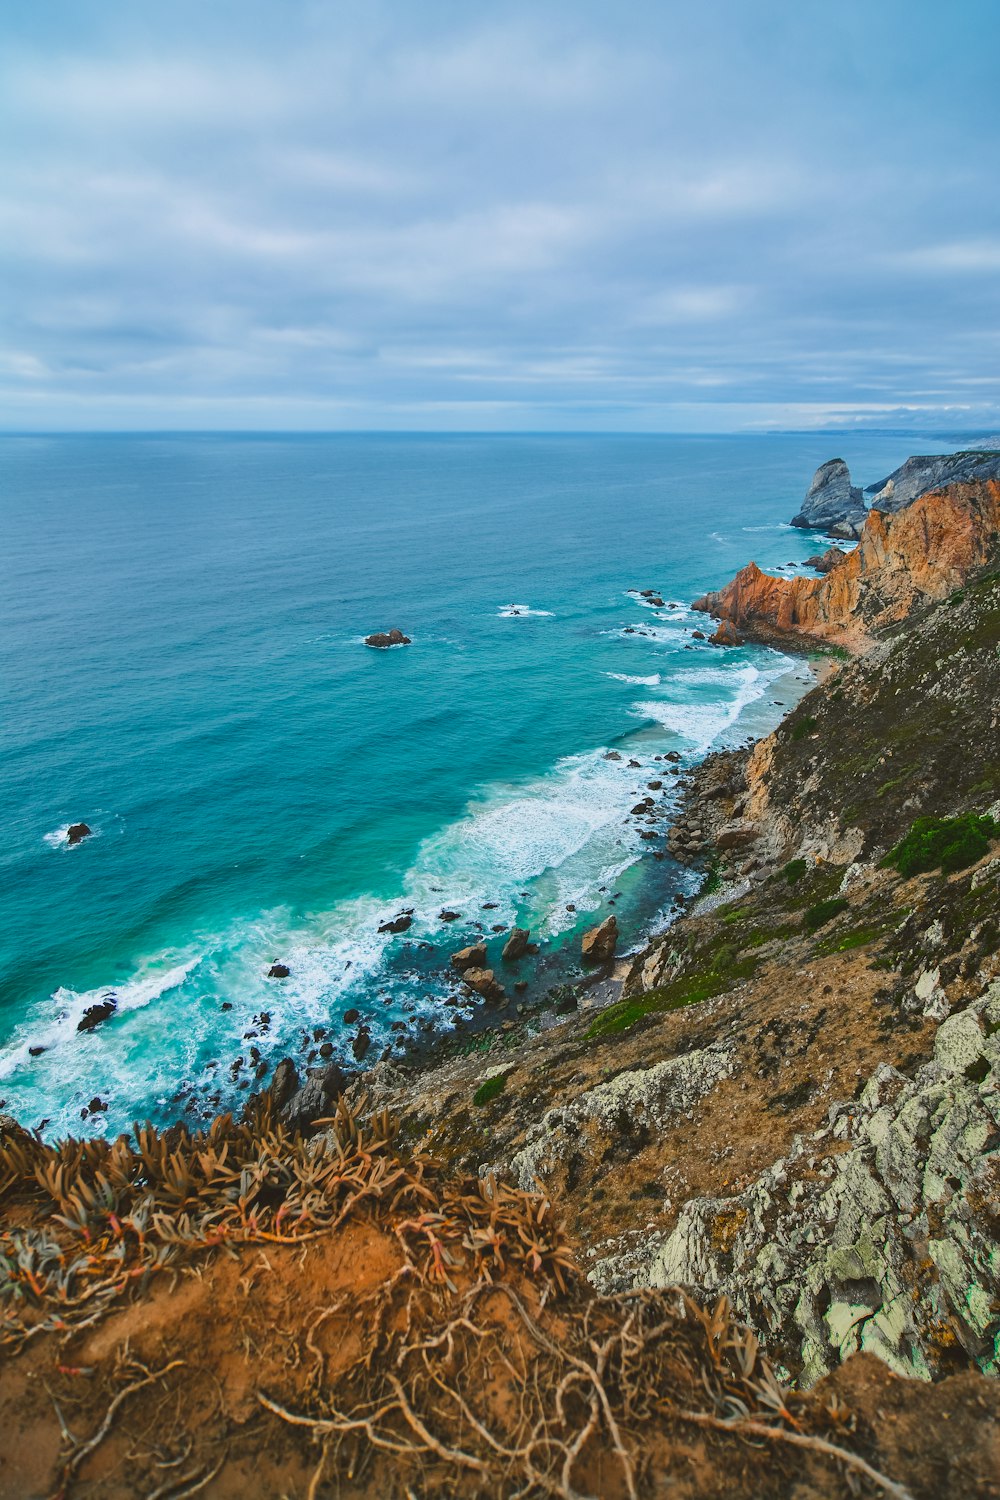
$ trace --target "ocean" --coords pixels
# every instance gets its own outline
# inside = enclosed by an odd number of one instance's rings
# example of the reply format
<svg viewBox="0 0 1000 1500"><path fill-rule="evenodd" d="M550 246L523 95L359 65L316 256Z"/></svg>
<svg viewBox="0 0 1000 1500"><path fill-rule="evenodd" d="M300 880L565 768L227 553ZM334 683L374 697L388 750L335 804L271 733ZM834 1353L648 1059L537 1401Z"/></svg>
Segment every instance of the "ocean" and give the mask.
<svg viewBox="0 0 1000 1500"><path fill-rule="evenodd" d="M622 953L665 919L675 892L692 892L698 877L655 853L628 812L653 779L670 786L668 751L689 765L708 750L766 732L811 682L806 663L762 646L720 651L691 637L707 621L687 608L695 595L723 583L751 556L768 569L795 571L820 540L787 526L818 464L840 452L862 485L882 477L921 445L910 436L723 437L296 435L9 436L0 438L2 722L0 883L0 1107L49 1135L115 1133L139 1119L200 1121L241 1102L282 1055L353 1063L354 1009L372 1037L366 1062L452 1028L474 1011L450 970L449 954L484 934L498 975L527 980L526 1007L579 972L580 933L615 909ZM493 926L527 925L541 952L507 972ZM113 994L116 1012L89 1033L76 1029L84 1010ZM363 635L399 626L412 645L373 651ZM69 848L65 828L81 820L94 835ZM404 910L413 916L406 932L377 931ZM659 589L661 609L638 594Z"/></svg>

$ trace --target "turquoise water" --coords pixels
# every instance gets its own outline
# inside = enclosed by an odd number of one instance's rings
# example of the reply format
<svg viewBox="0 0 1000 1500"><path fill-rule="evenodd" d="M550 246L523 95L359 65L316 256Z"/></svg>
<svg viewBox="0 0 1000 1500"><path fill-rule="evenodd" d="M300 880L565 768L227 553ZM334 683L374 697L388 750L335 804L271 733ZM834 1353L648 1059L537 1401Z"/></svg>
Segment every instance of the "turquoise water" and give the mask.
<svg viewBox="0 0 1000 1500"><path fill-rule="evenodd" d="M339 1057L349 1057L343 1011L356 1006L371 1025L370 1062L405 1035L392 1022L432 1032L455 1022L447 955L496 923L530 925L543 953L520 967L536 995L575 967L579 932L615 903L626 948L692 879L667 859L656 861L627 812L671 748L689 763L711 747L765 731L804 685L804 665L762 647L723 652L691 641L703 619L682 608L652 609L628 590L656 587L670 606L724 582L750 555L771 568L806 558L817 539L786 527L816 466L832 455L831 438L188 436L1 438L3 545L0 586L3 688L0 1100L27 1124L90 1132L122 1129L135 1118L200 1118L241 1097L229 1067L254 1044L267 1064L289 1051L304 1062L323 1026ZM913 449L913 439L870 436L835 440L862 484L884 475ZM91 1034L75 1030L84 1008L113 990L119 1010ZM398 625L413 645L379 653L361 644L365 632ZM401 936L376 932L403 907L413 907L414 925ZM96 835L69 849L63 831L79 819ZM109 1111L82 1123L79 1112L97 1092ZM281 983L265 977L276 959L292 970ZM462 913L450 927L437 919L443 907Z"/></svg>

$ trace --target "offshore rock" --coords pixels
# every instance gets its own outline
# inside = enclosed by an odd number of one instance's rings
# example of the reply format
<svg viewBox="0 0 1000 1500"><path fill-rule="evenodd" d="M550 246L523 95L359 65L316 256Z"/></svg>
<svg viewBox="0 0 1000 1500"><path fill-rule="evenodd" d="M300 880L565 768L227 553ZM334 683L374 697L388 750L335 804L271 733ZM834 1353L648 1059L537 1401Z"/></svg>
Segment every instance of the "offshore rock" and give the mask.
<svg viewBox="0 0 1000 1500"><path fill-rule="evenodd" d="M848 553L837 547L831 547L821 554L816 554L806 559L805 565L813 568L820 573L826 574L831 572L846 560Z"/></svg>
<svg viewBox="0 0 1000 1500"><path fill-rule="evenodd" d="M581 942L583 961L596 964L606 963L613 957L618 939L618 931L616 918L613 914L583 935Z"/></svg>
<svg viewBox="0 0 1000 1500"><path fill-rule="evenodd" d="M116 1012L118 1004L117 998L113 993L109 993L99 1002L86 1008L77 1026L77 1032L90 1032Z"/></svg>
<svg viewBox="0 0 1000 1500"><path fill-rule="evenodd" d="M396 627L387 632L375 632L365 637L365 645L373 648L384 649L395 646L409 645L412 640Z"/></svg>
<svg viewBox="0 0 1000 1500"><path fill-rule="evenodd" d="M480 969L485 966L487 955L487 949L485 943L477 943L452 953L450 961L453 967L460 971L465 971L471 969Z"/></svg>
<svg viewBox="0 0 1000 1500"><path fill-rule="evenodd" d="M852 485L849 468L843 459L837 458L826 462L816 471L799 513L790 521L793 526L806 529L817 529L848 537L859 535L867 514L863 490Z"/></svg>
<svg viewBox="0 0 1000 1500"><path fill-rule="evenodd" d="M743 641L734 624L728 620L723 620L713 634L708 637L711 644L720 646L737 647L742 645Z"/></svg>
<svg viewBox="0 0 1000 1500"><path fill-rule="evenodd" d="M79 822L70 825L67 830L66 835L66 841L68 845L73 846L78 844L88 837L92 835L93 830L84 822Z"/></svg>
<svg viewBox="0 0 1000 1500"><path fill-rule="evenodd" d="M497 979L492 969L477 967L466 969L463 975L463 979L466 985L479 994L487 1001L498 1002L506 998L504 989Z"/></svg>
<svg viewBox="0 0 1000 1500"><path fill-rule="evenodd" d="M502 958L504 962L515 962L525 955L529 944L530 929L515 926L512 930L511 934L502 951Z"/></svg>

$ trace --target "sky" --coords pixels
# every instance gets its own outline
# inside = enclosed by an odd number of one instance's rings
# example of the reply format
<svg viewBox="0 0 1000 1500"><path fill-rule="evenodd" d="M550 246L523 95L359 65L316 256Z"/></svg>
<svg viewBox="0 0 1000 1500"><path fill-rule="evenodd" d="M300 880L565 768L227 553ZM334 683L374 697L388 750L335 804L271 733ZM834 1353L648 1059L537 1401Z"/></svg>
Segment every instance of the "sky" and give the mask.
<svg viewBox="0 0 1000 1500"><path fill-rule="evenodd" d="M692 432L874 427L1000 432L1000 5L997 0L534 0L384 0L160 0L39 0L0 7L0 427L9 430L206 429L578 430Z"/></svg>

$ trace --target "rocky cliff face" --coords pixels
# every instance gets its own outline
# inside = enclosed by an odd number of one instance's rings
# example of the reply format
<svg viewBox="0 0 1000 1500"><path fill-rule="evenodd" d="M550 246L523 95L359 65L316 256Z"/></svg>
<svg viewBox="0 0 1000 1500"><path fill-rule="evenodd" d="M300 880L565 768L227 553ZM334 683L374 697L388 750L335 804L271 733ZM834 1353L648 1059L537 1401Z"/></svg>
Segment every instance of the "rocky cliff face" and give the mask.
<svg viewBox="0 0 1000 1500"><path fill-rule="evenodd" d="M778 579L765 574L751 562L728 585L695 601L693 606L763 639L792 635L824 638L851 646L861 645L877 631L907 618L918 606L949 595L1000 549L1000 478L982 478L931 491L892 515L876 510L867 513L858 546L835 571L822 578Z"/></svg>
<svg viewBox="0 0 1000 1500"><path fill-rule="evenodd" d="M863 491L852 485L849 468L843 459L837 458L825 462L816 472L805 497L800 513L793 518L791 524L799 528L824 530L834 535L850 538L859 536L867 513Z"/></svg>
<svg viewBox="0 0 1000 1500"><path fill-rule="evenodd" d="M866 487L873 507L886 513L894 513L906 507L926 493L952 483L1000 478L1000 452L971 450L948 455L910 457L886 479Z"/></svg>

